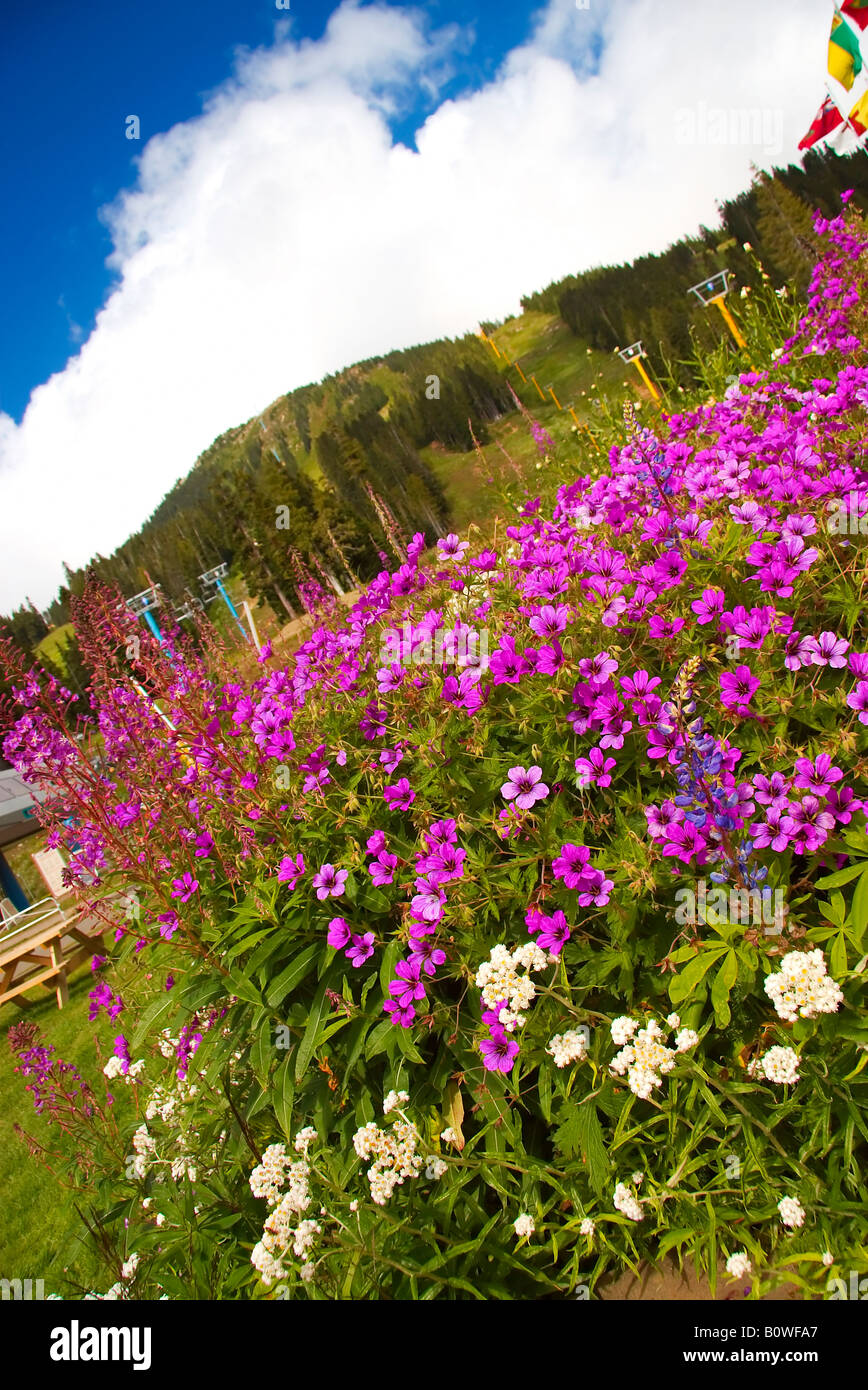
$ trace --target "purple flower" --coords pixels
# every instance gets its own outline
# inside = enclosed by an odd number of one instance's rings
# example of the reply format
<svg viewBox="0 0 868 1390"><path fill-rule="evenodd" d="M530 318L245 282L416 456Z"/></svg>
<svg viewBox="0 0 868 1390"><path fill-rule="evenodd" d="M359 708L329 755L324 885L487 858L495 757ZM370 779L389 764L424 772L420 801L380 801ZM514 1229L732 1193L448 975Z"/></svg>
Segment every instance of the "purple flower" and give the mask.
<svg viewBox="0 0 868 1390"><path fill-rule="evenodd" d="M383 831L378 829L367 839L367 850L370 855L377 855L386 847L386 837Z"/></svg>
<svg viewBox="0 0 868 1390"><path fill-rule="evenodd" d="M409 1028L415 1020L415 1006L411 1003L404 1009L398 1001L390 999L385 1001L383 1008L391 1017L391 1021L394 1025Z"/></svg>
<svg viewBox="0 0 868 1390"><path fill-rule="evenodd" d="M750 713L748 703L760 685L760 680L754 676L748 666L740 664L733 673L726 673L720 676L719 681L721 689L721 703L728 708L736 705L736 713L740 715Z"/></svg>
<svg viewBox="0 0 868 1390"><path fill-rule="evenodd" d="M411 912L425 924L437 923L442 918L447 896L440 886L421 878L416 880L417 892L411 902Z"/></svg>
<svg viewBox="0 0 868 1390"><path fill-rule="evenodd" d="M415 798L416 793L411 789L408 779L404 777L394 784L385 786L383 793L384 798L392 810L409 810Z"/></svg>
<svg viewBox="0 0 868 1390"><path fill-rule="evenodd" d="M513 1039L509 1037L501 1027L493 1025L490 1038L481 1039L480 1048L483 1059L483 1063L486 1070L492 1070L506 1073L510 1071L519 1052L519 1044Z"/></svg>
<svg viewBox="0 0 868 1390"><path fill-rule="evenodd" d="M435 968L445 962L446 958L445 952L436 946L434 939L428 939L416 939L413 943L413 949L408 959L413 964L418 962L422 970L429 976L434 976Z"/></svg>
<svg viewBox="0 0 868 1390"><path fill-rule="evenodd" d="M281 861L277 873L277 878L279 882L287 884L291 890L295 888L300 879L305 874L305 864L302 854L298 853L294 858L286 855Z"/></svg>
<svg viewBox="0 0 868 1390"><path fill-rule="evenodd" d="M847 665L846 652L851 643L830 631L824 631L816 638L807 639L811 646L810 650L812 663L819 666L829 665L834 668L842 668Z"/></svg>
<svg viewBox="0 0 868 1390"><path fill-rule="evenodd" d="M619 663L604 650L591 658L583 658L579 663L579 673L583 680L589 681L593 686L604 686L609 681L609 677L617 671Z"/></svg>
<svg viewBox="0 0 868 1390"><path fill-rule="evenodd" d="M808 790L816 796L826 796L831 789L834 783L841 781L844 775L841 769L832 765L831 757L827 754L820 754L815 761L803 758L797 760L795 766L794 786Z"/></svg>
<svg viewBox="0 0 868 1390"><path fill-rule="evenodd" d="M344 892L344 887L348 874L347 870L336 870L332 864L325 863L312 880L318 900L323 900L329 896L342 896Z"/></svg>
<svg viewBox="0 0 868 1390"><path fill-rule="evenodd" d="M396 978L389 983L389 993L397 998L399 1005L405 1009L413 1002L425 1000L425 988L421 978L423 966L422 962L411 958L406 961L399 961L395 968Z"/></svg>
<svg viewBox="0 0 868 1390"><path fill-rule="evenodd" d="M369 866L368 871L372 878L374 884L379 887L392 884L394 880L394 871L398 862L398 857L383 850Z"/></svg>
<svg viewBox="0 0 868 1390"><path fill-rule="evenodd" d="M174 898L178 898L183 902L188 901L197 891L199 887L199 883L189 872L185 872L180 879L172 879L173 890L170 896Z"/></svg>
<svg viewBox="0 0 868 1390"><path fill-rule="evenodd" d="M541 782L542 769L535 765L528 769L519 766L509 769L509 779L500 789L505 800L514 800L522 810L528 810L539 800L544 799L549 793L549 787Z"/></svg>
<svg viewBox="0 0 868 1390"><path fill-rule="evenodd" d="M601 788L611 785L611 770L616 767L616 760L612 758L607 758L602 750L598 748L592 748L587 758L578 757L575 761L575 769L578 775L577 781L581 782L582 786L594 785Z"/></svg>
<svg viewBox="0 0 868 1390"><path fill-rule="evenodd" d="M542 606L529 622L530 628L539 636L553 638L566 629L570 610L564 605L560 604L556 606L548 605Z"/></svg>
<svg viewBox="0 0 868 1390"><path fill-rule="evenodd" d="M562 846L560 855L552 863L552 871L556 878L563 880L567 888L578 888L588 867L590 854L587 848L569 843Z"/></svg>
<svg viewBox="0 0 868 1390"><path fill-rule="evenodd" d="M469 546L468 542L460 540L456 534L452 533L437 541L437 550L443 558L448 559L460 560Z"/></svg>
<svg viewBox="0 0 868 1390"><path fill-rule="evenodd" d="M368 932L363 935L355 933L352 937L352 944L346 949L345 953L354 967L359 968L374 952L375 937L373 932Z"/></svg>
<svg viewBox="0 0 868 1390"><path fill-rule="evenodd" d="M846 698L847 705L858 712L859 723L868 724L868 681L862 679Z"/></svg>
<svg viewBox="0 0 868 1390"><path fill-rule="evenodd" d="M330 920L327 937L328 945L336 949L342 949L350 941L352 933L349 925L343 917L336 917Z"/></svg>
<svg viewBox="0 0 868 1390"><path fill-rule="evenodd" d="M455 819L444 819L433 823L424 834L424 838L430 850L441 844L455 843L457 839L457 828Z"/></svg>
<svg viewBox="0 0 868 1390"><path fill-rule="evenodd" d="M570 936L570 928L562 911L557 910L550 916L543 916L537 923L540 932L537 943L540 948L554 955L559 955Z"/></svg>

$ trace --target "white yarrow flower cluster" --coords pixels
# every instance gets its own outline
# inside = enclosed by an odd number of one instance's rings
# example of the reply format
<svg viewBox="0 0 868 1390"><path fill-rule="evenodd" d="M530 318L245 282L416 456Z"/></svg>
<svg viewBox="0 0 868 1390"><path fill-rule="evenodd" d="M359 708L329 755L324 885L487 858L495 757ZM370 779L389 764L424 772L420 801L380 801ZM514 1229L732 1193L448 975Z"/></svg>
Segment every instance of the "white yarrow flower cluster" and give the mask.
<svg viewBox="0 0 868 1390"><path fill-rule="evenodd" d="M792 1229L799 1228L804 1224L805 1216L805 1211L798 1199L784 1196L778 1204L778 1209L783 1224Z"/></svg>
<svg viewBox="0 0 868 1390"><path fill-rule="evenodd" d="M618 1075L626 1074L630 1090L640 1098L648 1099L654 1089L662 1085L662 1076L669 1073L675 1065L678 1052L684 1052L698 1043L698 1036L693 1030L685 1029L676 1034L674 1050L663 1043L664 1031L656 1020L651 1019L641 1028L638 1020L622 1017L613 1021L610 1029L613 1040L618 1045L625 1044L610 1064L612 1072Z"/></svg>
<svg viewBox="0 0 868 1390"><path fill-rule="evenodd" d="M425 1176L427 1180L437 1180L446 1174L449 1166L445 1161L436 1156L429 1156L426 1163Z"/></svg>
<svg viewBox="0 0 868 1390"><path fill-rule="evenodd" d="M458 1136L453 1127L448 1127L441 1132L440 1139L442 1143L449 1143L455 1145L457 1145L459 1141Z"/></svg>
<svg viewBox="0 0 868 1390"><path fill-rule="evenodd" d="M123 1060L114 1054L108 1060L103 1069L104 1075L110 1080L114 1080L121 1076L127 1085L137 1083L145 1065L144 1059L140 1059L128 1066L126 1072L123 1071Z"/></svg>
<svg viewBox="0 0 868 1390"><path fill-rule="evenodd" d="M528 973L520 976L519 969L538 972L546 968L549 963L548 955L535 943L529 942L511 952L505 945L499 944L491 949L489 961L482 963L477 971L475 983L481 991L482 1001L489 1010L500 1004L505 1006L499 1010L499 1021L507 1032L512 1032L526 1022L524 1011L536 996L536 988Z"/></svg>
<svg viewBox="0 0 868 1390"><path fill-rule="evenodd" d="M746 1252L740 1251L735 1253L728 1258L726 1262L726 1270L732 1278L738 1280L752 1273L752 1263Z"/></svg>
<svg viewBox="0 0 868 1390"><path fill-rule="evenodd" d="M584 1060L587 1055L587 1038L585 1034L575 1030L569 1030L563 1034L552 1036L546 1048L546 1052L552 1056L558 1068L562 1068L572 1063Z"/></svg>
<svg viewBox="0 0 868 1390"><path fill-rule="evenodd" d="M387 1115L402 1105L406 1105L409 1101L409 1096L408 1092L391 1090L385 1098L383 1106L383 1114Z"/></svg>
<svg viewBox="0 0 868 1390"><path fill-rule="evenodd" d="M843 1001L843 994L837 983L828 975L824 956L819 948L807 952L791 951L781 959L779 972L766 977L764 987L779 1016L786 1021L793 1022L799 1017L812 1018L819 1014L836 1012Z"/></svg>
<svg viewBox="0 0 868 1390"><path fill-rule="evenodd" d="M367 1172L372 1200L379 1205L385 1205L391 1196L395 1186L403 1183L406 1178L417 1178L426 1160L416 1151L421 1138L414 1124L398 1119L389 1130L381 1130L372 1120L357 1131L353 1141L356 1153L364 1160L373 1157L374 1162Z"/></svg>
<svg viewBox="0 0 868 1390"><path fill-rule="evenodd" d="M751 1062L747 1069L749 1075L753 1077L759 1073L769 1081L785 1084L795 1084L799 1079L799 1056L792 1047L774 1046L760 1058Z"/></svg>
<svg viewBox="0 0 868 1390"><path fill-rule="evenodd" d="M579 1228L580 1234L587 1237L591 1237L594 1235L595 1227L594 1221L590 1218L585 1217L581 1222Z"/></svg>
<svg viewBox="0 0 868 1390"><path fill-rule="evenodd" d="M264 1223L262 1237L251 1253L251 1261L266 1286L288 1274L283 1262L291 1246L294 1254L303 1260L321 1227L311 1219L301 1220L294 1228L291 1221L309 1208L312 1199L309 1186L310 1168L306 1160L309 1145L317 1136L313 1127L306 1127L295 1136L294 1150L304 1156L297 1160L292 1159L283 1143L270 1144L263 1153L262 1162L254 1168L248 1181L254 1196L264 1198L273 1209Z"/></svg>
<svg viewBox="0 0 868 1390"><path fill-rule="evenodd" d="M315 1128L311 1126L307 1126L300 1131L296 1136L294 1142L294 1147L295 1151L301 1154L303 1158L307 1157L309 1145L317 1139L317 1132Z"/></svg>
<svg viewBox="0 0 868 1390"><path fill-rule="evenodd" d="M265 1198L270 1206L274 1206L278 1201L283 1188L287 1173L293 1162L287 1154L284 1143L277 1143L268 1146L263 1153L262 1162L253 1169L249 1179L249 1184L253 1195L258 1198Z"/></svg>
<svg viewBox="0 0 868 1390"><path fill-rule="evenodd" d="M619 1182L615 1189L613 1200L614 1206L631 1220L635 1222L643 1220L643 1213L641 1204L626 1184Z"/></svg>
<svg viewBox="0 0 868 1390"><path fill-rule="evenodd" d="M622 1016L613 1020L610 1026L611 1038L616 1045L621 1046L629 1042L639 1026L637 1021L630 1017Z"/></svg>
<svg viewBox="0 0 868 1390"><path fill-rule="evenodd" d="M533 1218L527 1213L522 1213L517 1217L513 1223L516 1235L521 1238L525 1237L530 1238L534 1233L536 1228Z"/></svg>

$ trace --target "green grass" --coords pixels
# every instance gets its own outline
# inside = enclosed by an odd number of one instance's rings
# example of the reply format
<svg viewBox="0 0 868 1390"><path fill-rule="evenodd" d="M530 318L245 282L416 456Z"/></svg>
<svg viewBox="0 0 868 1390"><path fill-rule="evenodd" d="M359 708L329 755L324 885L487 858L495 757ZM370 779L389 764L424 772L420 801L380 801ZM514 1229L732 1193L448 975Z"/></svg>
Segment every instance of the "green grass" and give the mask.
<svg viewBox="0 0 868 1390"><path fill-rule="evenodd" d="M15 1058L7 1044L9 1025L23 1021L36 1024L42 1032L41 1044L54 1044L57 1056L75 1064L100 1097L102 1093L101 1066L94 1049L94 1036L98 1034L104 1059L111 1054L114 1031L109 1022L88 1023L88 996L93 980L89 966L84 965L70 977L70 999L62 1011L57 1009L54 994L38 986L26 996L34 1003L23 1012L11 1003L0 1008L0 1205L0 1278L42 1278L47 1293L71 1294L71 1285L103 1293L108 1284L74 1206L75 1196L29 1150L13 1128L16 1123L47 1147L65 1149L65 1138L36 1113L24 1078L15 1072ZM114 1087L118 1114L129 1112L131 1105L125 1086Z"/></svg>

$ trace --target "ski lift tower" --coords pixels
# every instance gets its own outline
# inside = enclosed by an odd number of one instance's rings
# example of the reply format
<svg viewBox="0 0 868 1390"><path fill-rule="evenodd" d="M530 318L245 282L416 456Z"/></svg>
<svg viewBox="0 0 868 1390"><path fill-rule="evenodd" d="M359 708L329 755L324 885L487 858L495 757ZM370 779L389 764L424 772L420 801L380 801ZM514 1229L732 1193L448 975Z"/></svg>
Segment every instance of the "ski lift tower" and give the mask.
<svg viewBox="0 0 868 1390"><path fill-rule="evenodd" d="M204 601L193 594L188 590L184 590L187 596L183 603L176 606L173 611L173 618L179 625L182 621L193 618L204 610Z"/></svg>
<svg viewBox="0 0 868 1390"><path fill-rule="evenodd" d="M661 398L660 393L652 381L641 360L647 357L642 344L641 340L622 350L617 348L618 354L625 363L633 363L656 403L659 405Z"/></svg>
<svg viewBox="0 0 868 1390"><path fill-rule="evenodd" d="M152 585L151 587L139 593L126 601L127 607L137 616L143 616L151 631L159 643L163 644L164 640L154 614L155 610L163 606L163 600L159 585Z"/></svg>
<svg viewBox="0 0 868 1390"><path fill-rule="evenodd" d="M717 306L725 322L739 349L745 349L747 345L736 324L725 302L730 286L729 282L734 272L724 270L688 289L688 293L695 295L700 302L707 307L713 304Z"/></svg>
<svg viewBox="0 0 868 1390"><path fill-rule="evenodd" d="M228 573L228 566L225 562L199 576L199 580L206 604L220 595L240 630L245 641L249 639L238 613L233 604L223 583Z"/></svg>

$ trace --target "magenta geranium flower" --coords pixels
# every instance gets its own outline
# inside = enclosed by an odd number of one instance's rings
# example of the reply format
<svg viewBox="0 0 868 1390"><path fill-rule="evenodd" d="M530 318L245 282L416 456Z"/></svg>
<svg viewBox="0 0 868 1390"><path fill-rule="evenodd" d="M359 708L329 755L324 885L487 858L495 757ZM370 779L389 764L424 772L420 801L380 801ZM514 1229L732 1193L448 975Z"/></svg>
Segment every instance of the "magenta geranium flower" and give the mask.
<svg viewBox="0 0 868 1390"><path fill-rule="evenodd" d="M383 1008L391 1017L391 1023L408 1029L415 1020L415 1006L411 1003L404 1007L396 1000L389 999L384 1002Z"/></svg>
<svg viewBox="0 0 868 1390"><path fill-rule="evenodd" d="M383 831L378 829L369 837L366 843L367 852L371 855L377 855L386 847L386 837Z"/></svg>
<svg viewBox="0 0 868 1390"><path fill-rule="evenodd" d="M846 698L847 705L858 713L859 723L868 724L868 681L860 680L854 689Z"/></svg>
<svg viewBox="0 0 868 1390"><path fill-rule="evenodd" d="M537 635L547 638L552 638L565 630L568 622L570 610L566 605L559 604L555 605L544 605L529 621L529 626Z"/></svg>
<svg viewBox="0 0 868 1390"><path fill-rule="evenodd" d="M414 939L411 953L408 959L411 963L420 965L421 970L430 976L434 976L436 967L444 963L446 959L445 952L436 946L434 939Z"/></svg>
<svg viewBox="0 0 868 1390"><path fill-rule="evenodd" d="M395 968L396 978L389 983L389 993L397 998L398 1002L402 1008L406 1008L410 1003L425 1000L425 987L421 980L422 962L411 959L404 961L399 961Z"/></svg>
<svg viewBox="0 0 868 1390"><path fill-rule="evenodd" d="M479 1043L485 1069L507 1073L511 1070L519 1050L519 1044L513 1039L509 1037L501 1027L493 1025L490 1036Z"/></svg>
<svg viewBox="0 0 868 1390"><path fill-rule="evenodd" d="M411 789L408 779L404 777L394 784L385 786L383 793L384 798L391 809L409 810L415 798L416 793Z"/></svg>
<svg viewBox="0 0 868 1390"><path fill-rule="evenodd" d="M398 862L397 856L381 850L376 859L371 862L368 869L374 884L379 887L392 884L394 880L394 871Z"/></svg>
<svg viewBox="0 0 868 1390"><path fill-rule="evenodd" d="M826 796L834 784L842 780L844 775L842 769L832 765L831 757L826 753L818 755L814 762L803 757L796 761L795 768L794 786L807 790L817 796Z"/></svg>
<svg viewBox="0 0 868 1390"><path fill-rule="evenodd" d="M721 691L721 703L728 708L735 706L737 714L749 713L749 702L760 685L760 680L755 677L748 666L740 664L733 673L726 673L720 676L719 680Z"/></svg>
<svg viewBox="0 0 868 1390"><path fill-rule="evenodd" d="M542 769L535 765L528 769L519 766L509 769L509 780L500 788L504 799L509 801L514 800L521 809L528 810L539 800L544 799L549 793L549 787L541 782Z"/></svg>
<svg viewBox="0 0 868 1390"><path fill-rule="evenodd" d="M460 540L456 534L452 533L437 541L437 550L443 558L457 560L461 559L469 546L468 542Z"/></svg>
<svg viewBox="0 0 868 1390"><path fill-rule="evenodd" d="M375 939L373 931L362 934L353 934L352 939L352 944L346 949L345 953L354 967L359 968L374 952L374 945Z"/></svg>
<svg viewBox="0 0 868 1390"><path fill-rule="evenodd" d="M575 889L579 887L588 868L590 853L586 847L569 843L562 846L560 855L552 861L552 871L555 877L563 880L567 888Z"/></svg>
<svg viewBox="0 0 868 1390"><path fill-rule="evenodd" d="M348 922L342 917L336 917L330 920L327 937L328 945L336 949L342 949L349 941L352 934Z"/></svg>
<svg viewBox="0 0 868 1390"><path fill-rule="evenodd" d="M554 955L559 955L563 947L570 937L570 928L562 911L557 910L550 916L543 916L539 922L539 935L537 939L537 945L542 949Z"/></svg>
<svg viewBox="0 0 868 1390"><path fill-rule="evenodd" d="M323 900L329 896L341 896L344 892L344 887L348 874L348 870L338 870L331 864L325 863L312 880L318 900Z"/></svg>
<svg viewBox="0 0 868 1390"><path fill-rule="evenodd" d="M286 855L281 861L277 873L277 878L279 882L287 884L293 890L305 872L305 864L302 854L298 853L294 858Z"/></svg>

